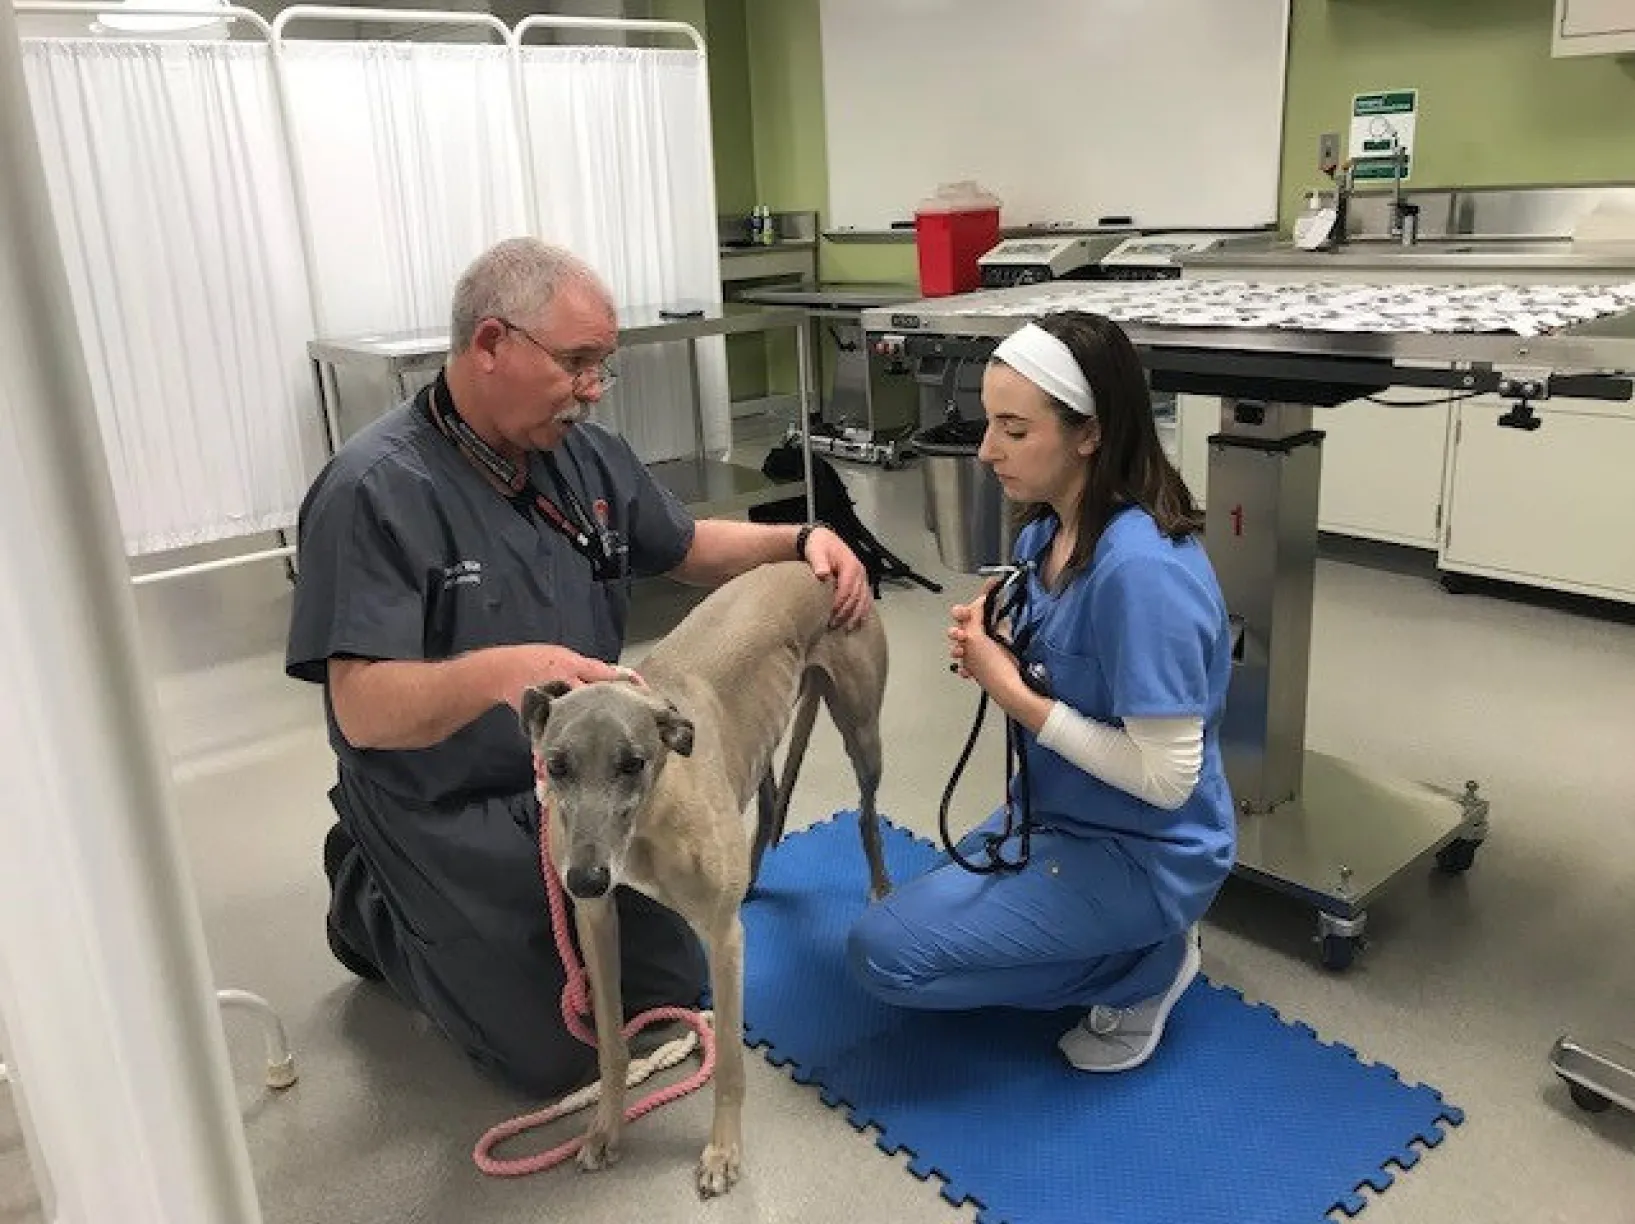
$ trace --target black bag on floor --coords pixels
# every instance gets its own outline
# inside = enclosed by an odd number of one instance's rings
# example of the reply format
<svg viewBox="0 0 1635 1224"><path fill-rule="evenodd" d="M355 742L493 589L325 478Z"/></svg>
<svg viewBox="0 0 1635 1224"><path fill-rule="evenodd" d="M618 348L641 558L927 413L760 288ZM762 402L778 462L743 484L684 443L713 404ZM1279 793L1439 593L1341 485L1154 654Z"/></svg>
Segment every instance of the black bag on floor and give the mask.
<svg viewBox="0 0 1635 1224"><path fill-rule="evenodd" d="M856 554L865 567L874 596L879 599L881 580L889 578L911 581L937 594L942 591L941 585L921 575L888 550L858 517L853 500L839 474L825 456L815 453L811 456L815 516L834 530ZM803 473L802 450L798 439L790 439L770 450L761 468L763 475L778 483L799 482ZM749 508L748 517L753 521L765 523L802 523L806 521L806 499L801 493L793 497Z"/></svg>

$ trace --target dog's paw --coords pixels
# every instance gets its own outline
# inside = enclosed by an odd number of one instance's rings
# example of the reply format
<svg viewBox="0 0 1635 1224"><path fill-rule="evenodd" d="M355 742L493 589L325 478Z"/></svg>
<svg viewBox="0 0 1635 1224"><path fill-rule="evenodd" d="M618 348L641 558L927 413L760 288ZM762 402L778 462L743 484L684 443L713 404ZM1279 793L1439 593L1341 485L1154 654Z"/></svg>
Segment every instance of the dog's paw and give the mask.
<svg viewBox="0 0 1635 1224"><path fill-rule="evenodd" d="M740 1173L740 1151L737 1144L721 1146L712 1143L705 1148L700 1160L697 1173L697 1185L700 1197L709 1198L726 1193L738 1180Z"/></svg>
<svg viewBox="0 0 1635 1224"><path fill-rule="evenodd" d="M592 1172L605 1169L618 1161L620 1153L618 1136L594 1126L586 1135L576 1155L576 1162L582 1170Z"/></svg>

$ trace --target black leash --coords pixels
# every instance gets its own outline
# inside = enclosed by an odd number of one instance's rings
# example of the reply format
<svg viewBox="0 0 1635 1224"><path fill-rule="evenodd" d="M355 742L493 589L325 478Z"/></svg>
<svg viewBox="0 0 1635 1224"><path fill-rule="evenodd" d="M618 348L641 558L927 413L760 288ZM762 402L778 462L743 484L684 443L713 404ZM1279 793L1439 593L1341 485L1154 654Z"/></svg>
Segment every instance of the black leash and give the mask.
<svg viewBox="0 0 1635 1224"><path fill-rule="evenodd" d="M973 725L943 794L939 815L940 838L952 861L970 873L982 875L1023 870L1030 860L1033 822L1027 758L1020 725L1006 717L1006 772L1005 821L1003 831L983 834L983 848L987 863L974 863L960 853L950 833L948 822L951 800L979 736L990 699L983 690ZM983 608L983 630L1011 655L1029 688L1044 693L1044 679L1027 666L1023 657L1034 630L1031 624L1009 639L998 628L1001 621L1017 616L1025 601L1031 566L1012 567L1005 580L985 594ZM1010 793L1010 781L1013 775L1018 779L1022 812L1018 822ZM1019 837L1019 857L1012 859L1005 857L1002 846L1014 836Z"/></svg>

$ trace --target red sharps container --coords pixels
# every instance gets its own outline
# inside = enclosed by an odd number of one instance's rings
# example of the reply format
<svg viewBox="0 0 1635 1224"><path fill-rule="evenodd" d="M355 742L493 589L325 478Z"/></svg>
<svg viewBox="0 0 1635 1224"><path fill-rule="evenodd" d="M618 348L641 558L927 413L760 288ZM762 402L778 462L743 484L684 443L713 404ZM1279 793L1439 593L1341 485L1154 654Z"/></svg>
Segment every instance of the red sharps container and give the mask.
<svg viewBox="0 0 1635 1224"><path fill-rule="evenodd" d="M967 181L942 185L934 196L921 201L914 214L921 294L927 297L944 296L971 291L980 287L978 259L1000 241L1000 200L974 183Z"/></svg>

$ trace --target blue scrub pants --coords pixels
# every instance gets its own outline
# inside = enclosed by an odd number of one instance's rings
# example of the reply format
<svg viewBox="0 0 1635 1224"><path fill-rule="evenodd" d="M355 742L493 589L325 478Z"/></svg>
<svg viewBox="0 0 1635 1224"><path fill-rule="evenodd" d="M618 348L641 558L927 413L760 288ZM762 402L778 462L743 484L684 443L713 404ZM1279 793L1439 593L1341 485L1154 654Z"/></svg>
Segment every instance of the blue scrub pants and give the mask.
<svg viewBox="0 0 1635 1224"><path fill-rule="evenodd" d="M887 898L870 906L852 928L847 949L853 974L870 993L890 1005L921 1009L960 1010L997 1006L1033 1010L1096 1006L1130 1007L1163 992L1173 983L1184 956L1186 935L1161 913L1146 868L1116 841L1040 830L1033 833L1030 861L1022 871L977 876L950 862L899 885ZM1003 813L997 813L958 847L972 863L987 861L978 851L978 833L1002 829ZM1012 858L1019 843L1013 838L1003 849Z"/></svg>

